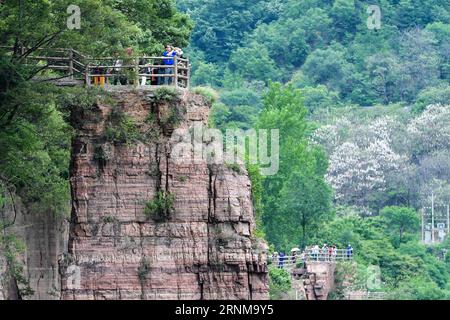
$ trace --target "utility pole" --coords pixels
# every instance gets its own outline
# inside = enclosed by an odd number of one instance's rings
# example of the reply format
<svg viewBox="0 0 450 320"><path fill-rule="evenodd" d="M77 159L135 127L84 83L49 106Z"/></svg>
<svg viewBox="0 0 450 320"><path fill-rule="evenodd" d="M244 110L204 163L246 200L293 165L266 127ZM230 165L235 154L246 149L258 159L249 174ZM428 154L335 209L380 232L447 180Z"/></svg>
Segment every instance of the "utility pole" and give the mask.
<svg viewBox="0 0 450 320"><path fill-rule="evenodd" d="M447 205L447 237L450 237L450 205Z"/></svg>
<svg viewBox="0 0 450 320"><path fill-rule="evenodd" d="M426 212L425 208L423 208L421 209L422 225L422 243L425 243L425 225L424 227L425 219L425 212Z"/></svg>
<svg viewBox="0 0 450 320"><path fill-rule="evenodd" d="M431 215L432 224L431 228L432 244L436 243L435 242L435 236L434 215L434 191L432 191L432 206Z"/></svg>

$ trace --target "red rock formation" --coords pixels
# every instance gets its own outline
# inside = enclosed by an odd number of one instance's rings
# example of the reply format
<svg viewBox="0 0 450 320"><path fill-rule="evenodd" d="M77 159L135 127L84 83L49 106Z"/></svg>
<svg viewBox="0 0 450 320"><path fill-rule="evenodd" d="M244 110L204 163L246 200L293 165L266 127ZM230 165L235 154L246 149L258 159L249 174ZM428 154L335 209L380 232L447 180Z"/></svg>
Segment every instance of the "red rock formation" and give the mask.
<svg viewBox="0 0 450 320"><path fill-rule="evenodd" d="M306 269L296 269L293 273L295 287L294 289L298 291L297 295L303 299L308 300L327 300L330 292L334 289L335 283L335 272L336 264L329 262L309 262Z"/></svg>
<svg viewBox="0 0 450 320"><path fill-rule="evenodd" d="M197 163L178 163L170 157L175 140L172 136L174 127L161 125L174 107L182 110L183 118L176 128L190 128L196 123L207 124L209 105L203 97L183 92L176 104L157 100L151 92L128 92L114 92L115 107L101 102L89 112L73 113L74 121L81 125L74 141L71 174L73 205L68 254L60 260L63 299L268 299L268 277L264 243L253 238L254 221L250 182L242 166L242 175L222 165L208 165L204 160ZM141 134L153 132L155 124L162 129L159 135L146 134L149 139L129 144L107 142L104 138L108 120L114 108L127 114L134 120ZM159 193L174 195L173 207L162 216L150 217L144 213L145 204Z"/></svg>

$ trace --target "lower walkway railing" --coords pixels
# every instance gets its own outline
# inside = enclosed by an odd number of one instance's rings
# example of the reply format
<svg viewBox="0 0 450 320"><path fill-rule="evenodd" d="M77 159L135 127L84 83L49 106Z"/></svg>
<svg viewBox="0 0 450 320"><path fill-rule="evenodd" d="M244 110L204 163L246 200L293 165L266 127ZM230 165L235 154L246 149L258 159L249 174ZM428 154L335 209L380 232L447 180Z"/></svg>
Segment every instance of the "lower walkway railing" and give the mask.
<svg viewBox="0 0 450 320"><path fill-rule="evenodd" d="M322 263L326 262L331 263L339 261L348 261L353 260L353 252L346 249L335 249L335 250L326 252L322 251L308 250L302 253L302 254L286 256L274 255L269 257L269 260L271 263L279 268L288 269L294 268L301 265L305 263Z"/></svg>

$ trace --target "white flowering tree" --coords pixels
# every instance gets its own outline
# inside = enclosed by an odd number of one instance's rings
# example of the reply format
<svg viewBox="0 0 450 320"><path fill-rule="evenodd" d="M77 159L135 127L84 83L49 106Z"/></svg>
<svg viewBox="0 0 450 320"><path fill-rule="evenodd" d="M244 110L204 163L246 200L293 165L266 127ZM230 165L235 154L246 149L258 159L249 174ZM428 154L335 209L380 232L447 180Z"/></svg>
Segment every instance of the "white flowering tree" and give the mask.
<svg viewBox="0 0 450 320"><path fill-rule="evenodd" d="M374 193L385 190L389 174L393 171L398 170L405 158L397 154L393 151L385 140L374 141L366 148L361 148L357 144L350 142L346 142L336 149L330 158L330 164L326 178L335 191L336 199L341 202L365 206L369 196Z"/></svg>
<svg viewBox="0 0 450 320"><path fill-rule="evenodd" d="M399 155L392 147L392 142L399 126L398 121L390 117L377 118L371 122L353 120L344 117L337 120L332 124L321 127L312 136L313 141L325 147L330 157L330 162L326 178L335 191L336 200L341 203L364 206L373 194L385 190L393 172L397 172L406 161L406 157Z"/></svg>
<svg viewBox="0 0 450 320"><path fill-rule="evenodd" d="M426 109L419 117L411 121L407 128L411 143L411 152L414 157L419 157L437 150L450 149L450 105L441 105L429 105Z"/></svg>
<svg viewBox="0 0 450 320"><path fill-rule="evenodd" d="M427 194L435 179L445 181L450 184L450 152L450 106L438 105L431 105L420 115L415 118L403 111L394 115L376 117L370 112L365 113L360 110L354 110L347 116L331 119L328 124L324 125L316 130L311 137L312 142L323 146L329 156L329 166L326 179L335 191L335 198L339 203L347 205L356 205L362 207L404 204L417 207L426 205Z"/></svg>

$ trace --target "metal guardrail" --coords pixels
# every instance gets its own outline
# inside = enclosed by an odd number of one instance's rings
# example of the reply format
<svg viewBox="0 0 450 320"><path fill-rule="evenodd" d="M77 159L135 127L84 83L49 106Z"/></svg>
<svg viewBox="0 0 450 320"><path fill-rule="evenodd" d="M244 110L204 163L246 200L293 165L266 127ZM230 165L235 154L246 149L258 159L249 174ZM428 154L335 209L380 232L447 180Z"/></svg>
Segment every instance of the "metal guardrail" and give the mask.
<svg viewBox="0 0 450 320"><path fill-rule="evenodd" d="M350 252L345 249L338 249L336 250L323 252L321 249L319 252L311 250L306 251L302 254L289 256L270 256L269 261L280 268L288 269L295 268L298 263L321 263L326 262L331 263L339 261L348 261L353 260L353 252Z"/></svg>
<svg viewBox="0 0 450 320"><path fill-rule="evenodd" d="M372 292L366 291L368 292L354 292L345 294L345 300L386 300L388 295L384 292Z"/></svg>

